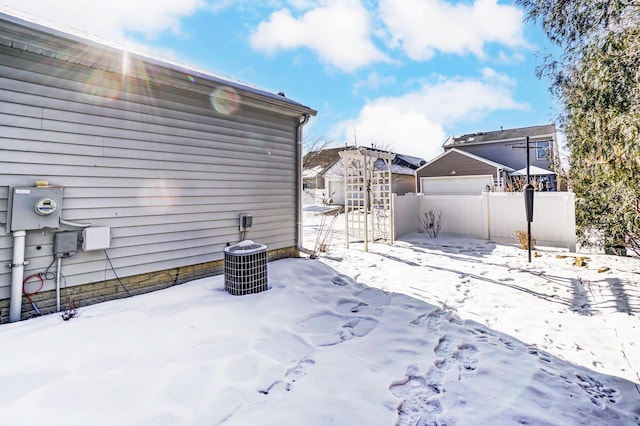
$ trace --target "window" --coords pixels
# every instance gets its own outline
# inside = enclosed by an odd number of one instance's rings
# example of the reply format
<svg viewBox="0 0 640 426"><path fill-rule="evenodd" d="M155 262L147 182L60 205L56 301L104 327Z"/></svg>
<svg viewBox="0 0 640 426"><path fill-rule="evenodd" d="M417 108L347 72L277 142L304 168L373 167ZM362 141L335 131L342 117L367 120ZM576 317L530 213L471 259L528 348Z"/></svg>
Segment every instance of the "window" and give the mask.
<svg viewBox="0 0 640 426"><path fill-rule="evenodd" d="M549 160L550 158L550 144L547 140L543 142L537 142L536 145L537 147L536 152L536 156L537 160Z"/></svg>

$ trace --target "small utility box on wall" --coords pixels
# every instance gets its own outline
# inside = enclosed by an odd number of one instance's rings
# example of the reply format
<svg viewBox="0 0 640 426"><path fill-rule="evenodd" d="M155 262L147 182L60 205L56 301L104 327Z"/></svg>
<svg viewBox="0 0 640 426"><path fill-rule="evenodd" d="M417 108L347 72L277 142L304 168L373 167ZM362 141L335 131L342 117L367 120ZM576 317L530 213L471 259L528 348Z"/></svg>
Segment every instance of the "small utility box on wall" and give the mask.
<svg viewBox="0 0 640 426"><path fill-rule="evenodd" d="M66 258L75 255L78 249L78 245L79 231L69 231L67 232L59 232L55 233L54 242L54 256L57 258Z"/></svg>
<svg viewBox="0 0 640 426"><path fill-rule="evenodd" d="M83 230L83 238L82 247L83 251L88 251L101 250L105 249L110 248L110 227L106 226L104 227L88 227Z"/></svg>
<svg viewBox="0 0 640 426"><path fill-rule="evenodd" d="M249 230L252 226L253 217L249 214L241 214L240 217L239 227L241 232Z"/></svg>
<svg viewBox="0 0 640 426"><path fill-rule="evenodd" d="M9 206L10 218L7 227L7 231L37 230L46 228L53 229L58 229L60 226L60 220L62 208L63 192L63 187L11 187L10 192Z"/></svg>

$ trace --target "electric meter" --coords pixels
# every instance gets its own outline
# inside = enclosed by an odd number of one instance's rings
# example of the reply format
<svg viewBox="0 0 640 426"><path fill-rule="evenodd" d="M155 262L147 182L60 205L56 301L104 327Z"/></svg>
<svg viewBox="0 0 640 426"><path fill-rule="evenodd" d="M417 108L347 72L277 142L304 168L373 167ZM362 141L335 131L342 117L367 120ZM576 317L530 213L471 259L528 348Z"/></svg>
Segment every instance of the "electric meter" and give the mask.
<svg viewBox="0 0 640 426"><path fill-rule="evenodd" d="M43 216L47 216L57 211L58 207L58 203L55 199L48 197L37 200L35 204L35 212L39 215Z"/></svg>
<svg viewBox="0 0 640 426"><path fill-rule="evenodd" d="M61 213L63 209L63 187L10 187L8 210L7 232L22 230L59 229L60 223Z"/></svg>

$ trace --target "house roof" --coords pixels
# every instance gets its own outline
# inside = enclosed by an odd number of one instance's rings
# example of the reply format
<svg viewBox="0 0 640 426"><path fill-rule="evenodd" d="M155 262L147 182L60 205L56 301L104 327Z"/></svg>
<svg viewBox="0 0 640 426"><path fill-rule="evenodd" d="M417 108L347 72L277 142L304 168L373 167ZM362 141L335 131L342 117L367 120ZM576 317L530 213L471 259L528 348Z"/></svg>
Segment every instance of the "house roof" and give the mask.
<svg viewBox="0 0 640 426"><path fill-rule="evenodd" d="M332 148L315 151L306 154L303 159L303 168L308 171L313 170L316 175L321 175L339 161L341 151L359 149L350 145L349 147ZM411 156L404 154L396 154L390 151L368 148L360 148L369 151L374 151L386 154L394 154L395 156L391 162L391 167L392 173L396 174L413 175L414 171L422 165L427 164L423 158ZM377 160L375 166L381 170L387 169L383 160ZM322 170L318 172L316 168L321 166Z"/></svg>
<svg viewBox="0 0 640 426"><path fill-rule="evenodd" d="M0 11L0 45L58 60L90 67L95 70L117 73L146 82L211 96L217 88L234 89L241 95L242 103L279 111L292 116L298 116L302 114L315 115L318 112L281 94L272 93L248 84L212 74L192 66L156 57L146 53L136 52L129 47L119 46L115 43L101 40L97 37L71 29L58 27L54 28L54 24L2 7Z"/></svg>
<svg viewBox="0 0 640 426"><path fill-rule="evenodd" d="M405 155L406 154L396 154L396 158L394 162L396 164L401 165L414 170L427 163L423 158Z"/></svg>
<svg viewBox="0 0 640 426"><path fill-rule="evenodd" d="M413 168L404 166L396 163L392 161L391 170L392 174L410 175L414 175L415 169ZM387 168L385 161L380 159L375 162L375 167L379 170L386 170Z"/></svg>
<svg viewBox="0 0 640 426"><path fill-rule="evenodd" d="M339 152L346 150L356 149L350 146L349 147L329 148L310 152L304 155L303 160L303 169L313 169L319 166L321 169L325 169L329 167L339 160L340 158Z"/></svg>
<svg viewBox="0 0 640 426"><path fill-rule="evenodd" d="M502 169L507 172L513 172L514 169L505 165L495 162L468 152L454 148L450 148L436 157L419 168L417 172L446 156L455 153L466 156L476 161L478 161L499 169Z"/></svg>
<svg viewBox="0 0 640 426"><path fill-rule="evenodd" d="M303 178L314 178L321 174L321 172L325 169L321 166L314 166L316 167L305 169L304 168L302 174Z"/></svg>
<svg viewBox="0 0 640 426"><path fill-rule="evenodd" d="M485 144L512 141L523 140L528 136L532 139L539 140L551 138L555 138L555 124L545 124L545 125L508 129L502 129L495 131L470 133L457 137L452 136L447 139L443 145L445 149L456 146L465 145Z"/></svg>

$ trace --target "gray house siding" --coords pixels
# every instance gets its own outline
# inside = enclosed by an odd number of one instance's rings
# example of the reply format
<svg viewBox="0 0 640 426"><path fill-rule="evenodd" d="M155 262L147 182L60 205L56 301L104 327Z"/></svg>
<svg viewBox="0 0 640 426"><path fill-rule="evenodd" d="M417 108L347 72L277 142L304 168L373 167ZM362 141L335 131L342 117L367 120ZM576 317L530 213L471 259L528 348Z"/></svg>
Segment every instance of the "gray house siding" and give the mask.
<svg viewBox="0 0 640 426"><path fill-rule="evenodd" d="M471 145L469 144L456 145L455 148L478 156L492 161L498 163L508 165L515 170L526 167L526 150L522 148L526 145L524 141L513 142ZM538 160L536 157L536 150L531 148L530 157L530 165L540 167L544 169L550 169L550 162L548 159ZM531 145L535 145L535 140L531 140Z"/></svg>
<svg viewBox="0 0 640 426"><path fill-rule="evenodd" d="M450 152L437 160L424 166L417 170L417 183L421 178L428 177L455 176L496 175L496 167L468 157L462 154L455 152Z"/></svg>
<svg viewBox="0 0 640 426"><path fill-rule="evenodd" d="M235 88L241 99L238 111L216 111L208 94L219 82L203 81L189 88L187 82L173 85L170 81L181 73L151 62L131 60L134 67L147 73L147 79L125 77L120 74L95 68L111 61L112 50L101 51L71 42L57 54L36 49L20 49L0 38L0 223L7 222L9 186L33 186L36 180L47 180L50 185L63 186L62 219L69 221L111 227L112 241L108 253L119 278L221 260L225 246L239 241L238 217L241 212L253 214L253 226L246 237L267 245L270 251L295 247L297 235L298 154L296 146L301 115L316 114L309 108L284 100L261 99L260 93ZM103 251L83 252L63 260L64 285L71 287L115 278ZM25 257L29 260L24 276L43 271L52 263L53 231L27 232ZM0 264L12 263L12 236L0 231ZM0 268L0 299L9 298L11 275L9 268ZM70 59L71 53L84 49L86 62ZM43 291L52 290L55 283L47 280Z"/></svg>

